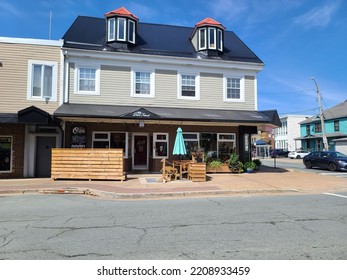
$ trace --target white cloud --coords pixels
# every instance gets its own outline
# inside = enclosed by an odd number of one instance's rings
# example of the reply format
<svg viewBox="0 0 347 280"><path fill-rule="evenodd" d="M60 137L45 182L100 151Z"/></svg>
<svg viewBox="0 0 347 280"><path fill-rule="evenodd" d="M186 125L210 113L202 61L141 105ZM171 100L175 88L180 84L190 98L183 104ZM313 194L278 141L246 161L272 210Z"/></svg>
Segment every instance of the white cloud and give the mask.
<svg viewBox="0 0 347 280"><path fill-rule="evenodd" d="M299 16L294 19L294 23L298 25L301 25L303 28L308 29L315 27L322 27L326 26L330 23L334 13L339 8L340 4L340 0L339 1L331 2L327 4L322 6L316 7L307 12L306 13Z"/></svg>
<svg viewBox="0 0 347 280"><path fill-rule="evenodd" d="M10 3L6 2L0 2L0 8L1 14L8 14L8 13L12 16L20 16L21 14L21 13L15 6Z"/></svg>

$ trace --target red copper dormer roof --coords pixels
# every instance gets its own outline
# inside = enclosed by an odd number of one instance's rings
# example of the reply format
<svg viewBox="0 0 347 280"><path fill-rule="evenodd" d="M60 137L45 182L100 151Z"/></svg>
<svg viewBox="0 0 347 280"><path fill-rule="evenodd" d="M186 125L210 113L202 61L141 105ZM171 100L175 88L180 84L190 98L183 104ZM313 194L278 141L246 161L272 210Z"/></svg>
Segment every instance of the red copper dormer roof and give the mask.
<svg viewBox="0 0 347 280"><path fill-rule="evenodd" d="M225 29L225 27L220 23L211 18L208 17L204 19L196 24L195 27L208 26L217 26L222 28Z"/></svg>
<svg viewBox="0 0 347 280"><path fill-rule="evenodd" d="M106 18L107 17L113 16L115 15L126 16L136 20L138 20L138 17L127 10L126 8L122 7L121 8L114 10L104 14Z"/></svg>

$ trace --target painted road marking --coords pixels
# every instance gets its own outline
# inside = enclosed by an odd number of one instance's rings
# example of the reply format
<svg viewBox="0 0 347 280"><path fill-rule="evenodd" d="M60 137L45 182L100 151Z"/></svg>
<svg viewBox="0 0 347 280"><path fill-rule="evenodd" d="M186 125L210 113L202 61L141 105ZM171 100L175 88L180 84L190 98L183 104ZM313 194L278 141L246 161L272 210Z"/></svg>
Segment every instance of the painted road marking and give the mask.
<svg viewBox="0 0 347 280"><path fill-rule="evenodd" d="M347 198L347 196L343 195L336 194L332 193L324 193L322 194L333 196L345 198Z"/></svg>

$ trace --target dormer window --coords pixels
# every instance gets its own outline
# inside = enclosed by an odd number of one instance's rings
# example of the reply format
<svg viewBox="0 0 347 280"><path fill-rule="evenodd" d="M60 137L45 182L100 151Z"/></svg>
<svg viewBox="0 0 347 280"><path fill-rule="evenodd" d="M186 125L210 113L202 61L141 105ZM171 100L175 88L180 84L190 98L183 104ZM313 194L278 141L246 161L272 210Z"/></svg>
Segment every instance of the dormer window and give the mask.
<svg viewBox="0 0 347 280"><path fill-rule="evenodd" d="M203 50L206 49L207 45L206 47L206 28L201 28L203 29L199 29L199 40L198 38L199 46L199 50Z"/></svg>
<svg viewBox="0 0 347 280"><path fill-rule="evenodd" d="M191 38L198 51L202 51L206 50L217 51L223 52L223 39L224 41L223 35L225 28L221 24L210 18L207 18L197 24L196 25Z"/></svg>
<svg viewBox="0 0 347 280"><path fill-rule="evenodd" d="M115 39L115 25L116 27L115 23L115 21L116 23L115 18L111 18L109 19L108 20L108 41L114 41Z"/></svg>
<svg viewBox="0 0 347 280"><path fill-rule="evenodd" d="M107 22L107 42L111 43L114 42L122 42L136 44L136 33L138 18L134 15L124 8L118 9L105 14Z"/></svg>
<svg viewBox="0 0 347 280"><path fill-rule="evenodd" d="M135 35L136 26L134 21L130 20L128 20L128 41L134 44L135 44L135 39L136 33Z"/></svg>
<svg viewBox="0 0 347 280"><path fill-rule="evenodd" d="M117 18L117 40L121 41L125 41L126 39L126 19L124 18Z"/></svg>

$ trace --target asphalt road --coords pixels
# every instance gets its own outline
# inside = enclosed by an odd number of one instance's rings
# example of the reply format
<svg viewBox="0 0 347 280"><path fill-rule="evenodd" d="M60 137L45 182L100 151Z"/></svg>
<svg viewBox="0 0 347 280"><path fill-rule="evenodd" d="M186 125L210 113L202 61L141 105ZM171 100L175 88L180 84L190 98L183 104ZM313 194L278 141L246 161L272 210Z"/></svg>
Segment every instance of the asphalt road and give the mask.
<svg viewBox="0 0 347 280"><path fill-rule="evenodd" d="M27 195L0 197L0 259L48 260L61 259L117 259L121 260L144 259L179 259L183 260L194 259L225 259L229 260L256 259L266 260L283 259L317 259L334 260L347 259L347 193L335 194L246 197L231 197L134 201L113 201L73 195Z"/></svg>
<svg viewBox="0 0 347 280"><path fill-rule="evenodd" d="M294 170L303 172L320 174L322 175L331 176L346 177L347 179L347 172L340 171L334 172L325 169L315 168L309 169L305 168L304 164L302 159L279 158L274 159L272 158L270 159L261 159L262 164L266 165L267 166Z"/></svg>

